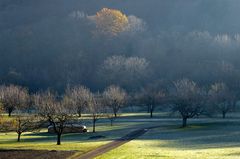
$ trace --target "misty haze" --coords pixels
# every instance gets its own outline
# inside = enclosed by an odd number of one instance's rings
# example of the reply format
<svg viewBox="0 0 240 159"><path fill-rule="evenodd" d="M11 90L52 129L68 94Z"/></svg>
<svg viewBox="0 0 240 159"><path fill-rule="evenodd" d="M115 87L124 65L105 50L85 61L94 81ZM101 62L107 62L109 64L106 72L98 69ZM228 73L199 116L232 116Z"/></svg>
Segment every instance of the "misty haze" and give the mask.
<svg viewBox="0 0 240 159"><path fill-rule="evenodd" d="M100 0L0 0L0 159L94 159L212 159L240 159L240 153L240 0Z"/></svg>

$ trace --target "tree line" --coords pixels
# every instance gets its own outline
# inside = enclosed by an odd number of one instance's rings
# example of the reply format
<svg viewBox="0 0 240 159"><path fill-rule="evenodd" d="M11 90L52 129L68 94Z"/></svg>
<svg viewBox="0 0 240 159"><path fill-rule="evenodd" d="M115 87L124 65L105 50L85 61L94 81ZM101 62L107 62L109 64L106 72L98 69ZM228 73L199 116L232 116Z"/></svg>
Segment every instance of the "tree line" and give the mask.
<svg viewBox="0 0 240 159"><path fill-rule="evenodd" d="M114 120L119 116L118 114L121 108L133 105L146 107L146 111L149 112L151 119L153 114L158 106L167 108L173 113L177 112L182 117L182 127L187 127L187 120L201 115L211 116L215 113L221 113L223 118L225 118L228 112L235 110L238 99L237 92L231 90L225 83L221 82L214 83L209 86L201 86L192 80L184 78L173 82L171 86L167 88L157 84L151 84L140 91L134 92L128 92L120 87L115 85L111 85L102 92L91 92L89 88L82 86L67 87L63 95L50 90L42 91L30 94L27 88L14 85L4 85L0 86L0 94L1 114L6 112L10 118L7 118L2 115L0 121L1 131L15 131L18 135L18 141L20 141L21 134L28 131L36 131L48 126L52 126L57 137L57 144L61 145L61 136L66 125L78 123L81 118L83 113L88 115L86 116L92 120L93 132L96 132L96 124L98 120L103 118L108 119L112 125ZM12 118L12 112L15 112Z"/></svg>
<svg viewBox="0 0 240 159"><path fill-rule="evenodd" d="M63 95L60 95L55 92L49 90L38 92L34 94L30 94L26 88L20 86L10 85L8 86L4 85L0 87L0 101L2 108L1 110L7 112L9 117L11 117L13 111L15 112L14 116L14 120L5 120L2 116L1 125L1 130L10 131L16 131L18 135L18 141L20 141L20 137L23 132L37 130L45 126L46 127L49 125L53 126L54 131L57 136L57 144L60 145L61 141L61 136L65 127L70 124L76 123L76 119L82 116L82 113L88 113L92 120L93 126L93 133L97 130L95 130L97 120L105 116L107 116L111 121L111 125L114 118L116 118L120 108L124 105L127 100L127 94L124 90L117 86L112 85L106 88L104 92L100 93L93 93L87 88L83 86L68 87Z"/></svg>

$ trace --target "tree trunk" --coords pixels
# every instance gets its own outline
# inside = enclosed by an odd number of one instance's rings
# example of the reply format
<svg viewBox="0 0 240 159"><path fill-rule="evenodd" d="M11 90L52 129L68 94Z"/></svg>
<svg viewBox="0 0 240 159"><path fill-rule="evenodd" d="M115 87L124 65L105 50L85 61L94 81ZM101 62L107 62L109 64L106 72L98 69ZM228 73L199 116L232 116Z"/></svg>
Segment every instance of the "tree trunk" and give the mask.
<svg viewBox="0 0 240 159"><path fill-rule="evenodd" d="M117 113L115 111L114 113L115 119L117 117Z"/></svg>
<svg viewBox="0 0 240 159"><path fill-rule="evenodd" d="M184 117L183 116L182 127L186 127L187 125L187 119L188 118Z"/></svg>
<svg viewBox="0 0 240 159"><path fill-rule="evenodd" d="M150 109L150 116L152 119L153 115L153 106L151 104Z"/></svg>
<svg viewBox="0 0 240 159"><path fill-rule="evenodd" d="M17 132L18 135L17 142L20 142L21 132Z"/></svg>
<svg viewBox="0 0 240 159"><path fill-rule="evenodd" d="M95 116L93 119L93 133L95 133L96 121Z"/></svg>
<svg viewBox="0 0 240 159"><path fill-rule="evenodd" d="M78 113L78 117L81 117L82 116L81 113Z"/></svg>
<svg viewBox="0 0 240 159"><path fill-rule="evenodd" d="M109 120L111 121L111 126L113 126L113 120Z"/></svg>
<svg viewBox="0 0 240 159"><path fill-rule="evenodd" d="M57 135L57 145L61 145L61 134L59 132Z"/></svg>
<svg viewBox="0 0 240 159"><path fill-rule="evenodd" d="M81 117L82 115L80 110L78 110L78 117Z"/></svg>
<svg viewBox="0 0 240 159"><path fill-rule="evenodd" d="M8 116L11 117L12 110L10 108L8 111Z"/></svg>
<svg viewBox="0 0 240 159"><path fill-rule="evenodd" d="M226 116L226 112L224 110L222 113L222 117L224 120Z"/></svg>

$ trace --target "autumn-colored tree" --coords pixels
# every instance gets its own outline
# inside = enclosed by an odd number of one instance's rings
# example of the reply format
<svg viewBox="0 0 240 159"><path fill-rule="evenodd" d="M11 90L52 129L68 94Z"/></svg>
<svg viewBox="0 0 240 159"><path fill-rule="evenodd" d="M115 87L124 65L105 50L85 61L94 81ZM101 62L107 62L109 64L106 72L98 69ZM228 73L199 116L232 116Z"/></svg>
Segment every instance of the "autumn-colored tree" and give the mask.
<svg viewBox="0 0 240 159"><path fill-rule="evenodd" d="M103 8L103 9L96 13L96 15L88 17L96 24L96 32L101 34L111 36L115 36L122 32L123 32L128 29L128 20L127 16L120 11L115 9L113 9Z"/></svg>

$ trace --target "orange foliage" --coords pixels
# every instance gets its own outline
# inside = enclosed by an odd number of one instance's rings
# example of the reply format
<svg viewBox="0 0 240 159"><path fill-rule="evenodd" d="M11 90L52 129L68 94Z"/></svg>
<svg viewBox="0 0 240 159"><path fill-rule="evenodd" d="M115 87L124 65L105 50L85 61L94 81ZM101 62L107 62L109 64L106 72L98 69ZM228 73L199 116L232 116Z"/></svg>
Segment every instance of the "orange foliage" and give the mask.
<svg viewBox="0 0 240 159"><path fill-rule="evenodd" d="M127 28L128 24L128 20L127 16L120 11L119 10L104 8L101 11L97 12L95 16L93 18L96 24L97 32L103 34L108 35L115 36L122 32L124 32Z"/></svg>

